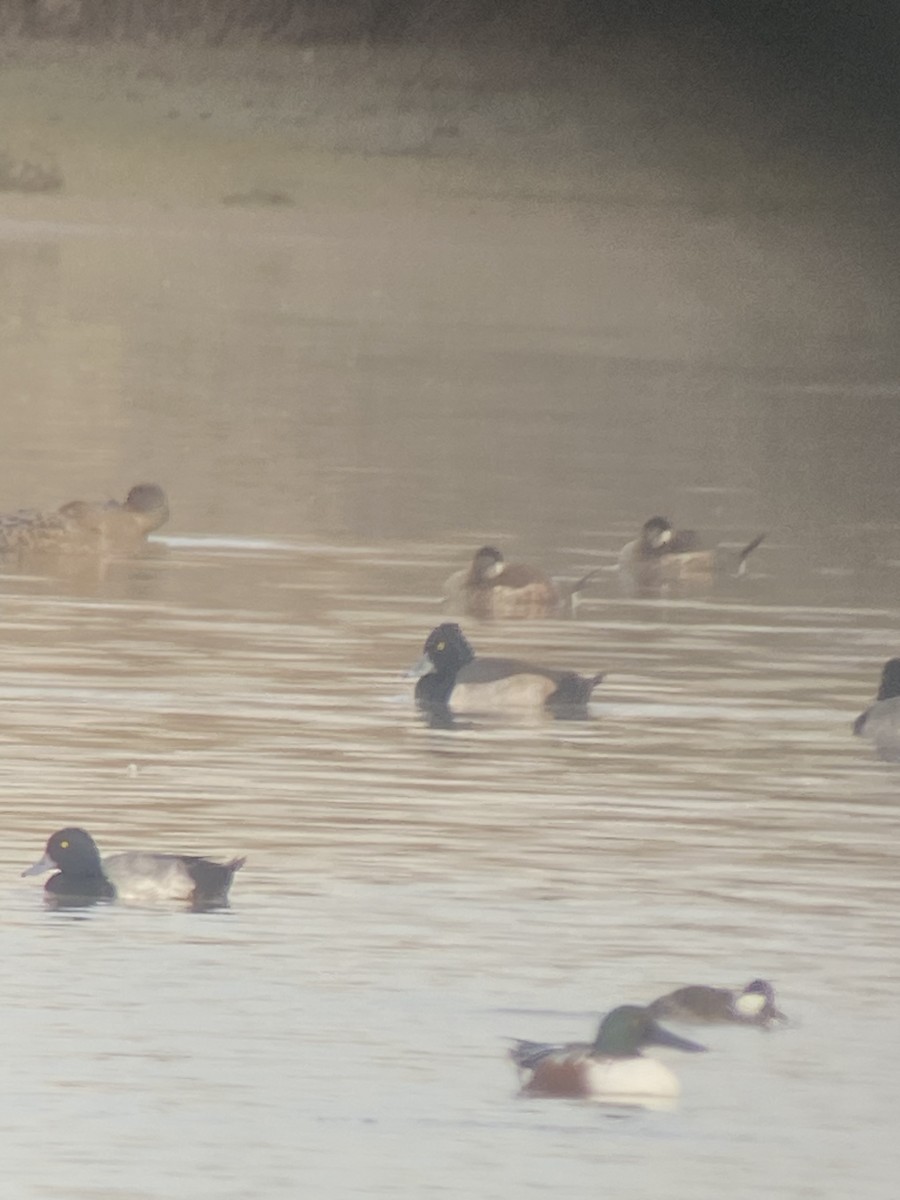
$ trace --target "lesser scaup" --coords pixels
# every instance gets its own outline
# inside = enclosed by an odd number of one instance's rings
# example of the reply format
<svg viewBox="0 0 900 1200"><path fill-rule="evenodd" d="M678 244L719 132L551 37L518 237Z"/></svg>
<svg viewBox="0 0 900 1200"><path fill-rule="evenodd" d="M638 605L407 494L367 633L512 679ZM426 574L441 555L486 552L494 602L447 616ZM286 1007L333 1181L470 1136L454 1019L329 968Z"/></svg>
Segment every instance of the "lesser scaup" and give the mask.
<svg viewBox="0 0 900 1200"><path fill-rule="evenodd" d="M416 701L426 711L478 712L517 709L539 709L543 707L559 716L574 715L585 709L593 690L602 680L603 674L584 677L572 671L557 670L514 659L494 657L477 657L458 624L445 623L433 630L426 640L422 657L411 673L419 676L415 691Z"/></svg>
<svg viewBox="0 0 900 1200"><path fill-rule="evenodd" d="M698 534L692 530L675 530L667 518L655 515L645 522L638 537L625 545L620 553L618 563L621 579L627 590L643 594L652 594L667 588L682 586L686 588L708 584L715 576L739 575L744 572L747 558L764 540L765 534L760 534L740 550L731 550L725 547L704 550Z"/></svg>
<svg viewBox="0 0 900 1200"><path fill-rule="evenodd" d="M139 547L149 533L160 527L168 518L169 512L166 494L158 484L145 483L132 486L124 502L71 500L54 511L22 510L0 516L0 554L23 557L60 554L104 554L127 553Z"/></svg>
<svg viewBox="0 0 900 1200"><path fill-rule="evenodd" d="M453 573L444 583L445 606L450 613L481 619L531 619L568 614L571 610L573 598L593 580L600 570L592 570L573 583L556 582L539 569L525 563L507 563L499 550L492 546L482 546L475 554L470 566Z"/></svg>
<svg viewBox="0 0 900 1200"><path fill-rule="evenodd" d="M656 1000L647 1007L652 1017L682 1021L716 1023L726 1022L753 1025L764 1028L786 1020L785 1016L776 1008L774 990L766 980L755 979L739 991L703 985L691 985L680 988Z"/></svg>
<svg viewBox="0 0 900 1200"><path fill-rule="evenodd" d="M43 858L22 872L23 877L57 870L45 884L47 895L62 901L81 902L104 899L138 903L169 900L186 902L197 909L225 905L233 876L245 863L245 858L236 858L226 863L216 863L200 856L134 852L118 853L102 860L93 838L83 829L71 827L55 832L48 840Z"/></svg>
<svg viewBox="0 0 900 1200"><path fill-rule="evenodd" d="M594 1042L556 1045L517 1040L509 1054L524 1077L523 1094L596 1099L622 1103L640 1103L643 1098L674 1098L680 1094L680 1083L670 1068L658 1060L641 1056L641 1048L651 1044L676 1048L688 1052L702 1052L707 1048L675 1034L657 1024L645 1007L625 1005L613 1010L602 1019Z"/></svg>
<svg viewBox="0 0 900 1200"><path fill-rule="evenodd" d="M879 689L875 702L856 718L852 729L856 735L865 737L873 742L880 756L889 760L900 760L900 658L892 658L885 663L882 672Z"/></svg>

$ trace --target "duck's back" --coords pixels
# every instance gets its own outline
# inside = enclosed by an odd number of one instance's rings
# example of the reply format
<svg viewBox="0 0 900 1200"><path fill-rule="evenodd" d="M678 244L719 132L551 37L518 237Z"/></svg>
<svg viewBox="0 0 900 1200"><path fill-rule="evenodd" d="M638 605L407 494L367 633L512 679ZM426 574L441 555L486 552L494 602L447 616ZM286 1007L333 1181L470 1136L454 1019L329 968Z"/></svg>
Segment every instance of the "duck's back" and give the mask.
<svg viewBox="0 0 900 1200"><path fill-rule="evenodd" d="M10 556L19 555L64 553L82 543L86 549L93 537L78 532L77 526L61 512L48 512L32 509L24 509L0 515L0 554Z"/></svg>
<svg viewBox="0 0 900 1200"><path fill-rule="evenodd" d="M130 851L106 857L103 861L104 874L114 886L119 899L137 903L164 900L191 901L196 886L186 868L184 860L181 856L137 851Z"/></svg>
<svg viewBox="0 0 900 1200"><path fill-rule="evenodd" d="M733 1018L733 993L727 989L701 985L688 985L661 997L648 1006L648 1010L654 1018L665 1018L684 1021L726 1021Z"/></svg>
<svg viewBox="0 0 900 1200"><path fill-rule="evenodd" d="M452 694L452 707L459 711L476 711L488 708L540 708L555 691L567 673L543 668L514 659L487 657L477 657L458 670Z"/></svg>
<svg viewBox="0 0 900 1200"><path fill-rule="evenodd" d="M489 581L492 615L499 618L510 618L529 619L553 615L558 611L562 599L559 590L551 579L542 572L526 564L508 564L499 575Z"/></svg>
<svg viewBox="0 0 900 1200"><path fill-rule="evenodd" d="M133 851L114 855L103 860L103 873L115 888L119 899L126 902L141 903L167 900L207 904L224 903L234 874L244 863L244 859L236 859L224 864L214 862L197 856L164 854Z"/></svg>
<svg viewBox="0 0 900 1200"><path fill-rule="evenodd" d="M444 593L448 610L479 619L534 619L556 614L562 606L563 598L555 583L541 571L526 564L512 564L505 566L498 575L479 578L469 569L455 572L445 582Z"/></svg>

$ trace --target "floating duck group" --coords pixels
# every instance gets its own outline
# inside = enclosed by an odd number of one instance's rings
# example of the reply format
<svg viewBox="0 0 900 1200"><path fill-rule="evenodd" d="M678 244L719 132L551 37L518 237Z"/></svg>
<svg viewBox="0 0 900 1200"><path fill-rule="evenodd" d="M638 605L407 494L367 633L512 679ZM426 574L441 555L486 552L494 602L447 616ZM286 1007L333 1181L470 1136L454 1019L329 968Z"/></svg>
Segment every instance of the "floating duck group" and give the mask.
<svg viewBox="0 0 900 1200"><path fill-rule="evenodd" d="M744 1024L765 1030L786 1022L768 982L757 978L740 990L700 985L684 986L645 1005L625 1004L611 1010L601 1020L593 1042L558 1044L516 1040L510 1052L526 1095L606 1100L615 1104L674 1098L680 1091L678 1079L666 1064L641 1052L653 1045L697 1054L707 1047L667 1029L661 1022ZM416 703L435 725L453 725L456 714L497 710L538 709L557 717L583 716L603 673L582 674L512 658L478 656L458 624L448 621L437 626L426 639L421 660L414 669ZM234 875L246 862L241 856L222 863L197 855L130 851L102 858L91 834L72 825L50 835L42 858L22 875L52 873L43 890L53 905L119 901L138 904L160 900L176 901L199 911L227 904ZM124 501L71 501L52 511L23 510L0 516L0 557L21 562L57 556L129 554L169 518L168 500L160 485L145 482L130 489ZM603 568L589 572L571 584L557 582L532 565L508 563L494 546L482 546L469 566L451 575L444 588L450 610L473 619L531 619L569 614L577 597L595 581ZM616 568L626 588L637 596L660 595L720 576L739 576L765 536L759 534L740 549L704 548L695 532L675 529L667 518L655 516L621 550ZM900 758L900 659L886 662L876 700L854 721L854 733L871 739L883 757Z"/></svg>

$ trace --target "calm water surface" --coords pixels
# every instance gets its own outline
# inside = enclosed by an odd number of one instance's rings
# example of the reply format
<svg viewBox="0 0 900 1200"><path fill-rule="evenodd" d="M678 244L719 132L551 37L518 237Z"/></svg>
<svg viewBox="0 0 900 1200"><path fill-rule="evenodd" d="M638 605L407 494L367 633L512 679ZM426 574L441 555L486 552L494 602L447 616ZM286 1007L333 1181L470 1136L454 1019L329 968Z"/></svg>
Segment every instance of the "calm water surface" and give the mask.
<svg viewBox="0 0 900 1200"><path fill-rule="evenodd" d="M120 493L143 477L165 484L174 514L140 560L0 577L4 943L0 1178L5 1195L58 1200L275 1200L297 1197L527 1196L885 1198L896 1195L898 768L878 762L849 726L875 690L881 660L898 651L900 535L900 373L890 329L894 293L850 235L840 244L846 271L834 278L835 234L814 225L499 205L329 222L287 214L68 214L52 205L0 230L0 267L5 285L2 509ZM684 601L630 601L605 574L571 621L466 626L477 648L609 675L586 723L494 722L448 733L423 727L401 674L439 617L440 581L486 539L568 578L612 562L621 543L655 510L733 544L769 529L748 579ZM691 982L739 984L770 977L793 1026L776 1034L711 1029L710 1054L677 1062L685 1094L673 1113L518 1099L503 1037L586 1038L601 1011ZM228 911L205 915L111 907L51 914L34 882L17 877L56 827L79 822L108 850L150 848L248 856Z"/></svg>

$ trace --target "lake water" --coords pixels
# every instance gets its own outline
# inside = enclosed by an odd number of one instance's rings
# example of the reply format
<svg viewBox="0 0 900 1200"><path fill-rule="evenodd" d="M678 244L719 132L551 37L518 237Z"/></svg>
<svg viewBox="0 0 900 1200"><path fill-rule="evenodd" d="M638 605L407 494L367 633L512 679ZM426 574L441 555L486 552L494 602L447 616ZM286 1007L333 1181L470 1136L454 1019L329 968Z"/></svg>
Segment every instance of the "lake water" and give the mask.
<svg viewBox="0 0 900 1200"><path fill-rule="evenodd" d="M76 565L53 577L5 570L0 621L4 910L2 1191L29 1200L279 1200L298 1197L576 1197L819 1200L894 1197L897 1165L898 773L849 732L898 643L900 563L900 356L893 334L897 292L872 240L814 214L788 218L454 199L422 209L363 214L110 211L43 199L1 226L3 509L117 495L145 478L167 487L173 516L138 560ZM746 578L682 600L632 601L604 574L571 621L465 625L477 648L608 675L586 723L493 721L450 732L424 728L402 675L440 615L440 582L486 540L568 579L613 562L618 548L657 510L732 545L768 530ZM792 1026L769 1035L736 1028L702 1031L711 1053L675 1061L685 1094L672 1113L518 1098L504 1038L587 1038L601 1012L693 982L738 985L769 977ZM49 913L35 881L18 878L55 828L82 823L106 851L139 848L249 856L226 911L203 914L109 906Z"/></svg>

